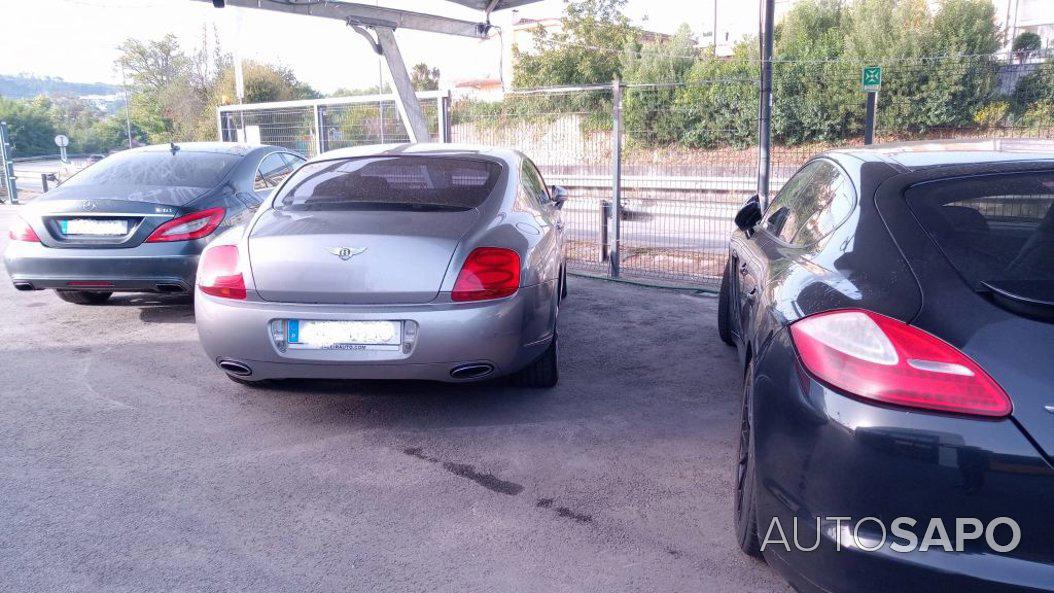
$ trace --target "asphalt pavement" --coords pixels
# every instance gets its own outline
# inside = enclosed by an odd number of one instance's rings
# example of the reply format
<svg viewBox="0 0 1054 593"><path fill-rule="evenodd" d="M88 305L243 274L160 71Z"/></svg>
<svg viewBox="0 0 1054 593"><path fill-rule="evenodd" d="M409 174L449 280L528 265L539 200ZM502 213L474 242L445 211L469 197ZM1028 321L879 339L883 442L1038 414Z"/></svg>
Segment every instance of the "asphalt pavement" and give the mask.
<svg viewBox="0 0 1054 593"><path fill-rule="evenodd" d="M784 592L790 589L763 563L740 555L732 536L730 477L741 376L732 350L717 340L714 297L573 277L561 322L561 383L550 391L525 390L499 382L469 386L403 382L289 382L258 390L230 382L209 362L197 343L192 307L184 297L118 294L108 306L78 306L62 302L50 292L17 293L0 273L0 296L6 324L0 357L0 590L26 592L258 591L647 592ZM17 207L0 205L0 229L8 226Z"/></svg>

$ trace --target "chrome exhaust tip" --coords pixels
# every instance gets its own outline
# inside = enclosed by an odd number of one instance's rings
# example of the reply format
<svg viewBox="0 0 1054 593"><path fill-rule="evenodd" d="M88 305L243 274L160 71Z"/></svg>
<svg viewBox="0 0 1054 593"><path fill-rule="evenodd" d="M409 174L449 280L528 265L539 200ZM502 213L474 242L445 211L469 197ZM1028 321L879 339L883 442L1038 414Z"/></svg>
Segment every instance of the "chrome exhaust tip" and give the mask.
<svg viewBox="0 0 1054 593"><path fill-rule="evenodd" d="M471 363L454 367L450 372L450 376L455 379L463 380L478 379L488 376L494 371L493 365L486 363Z"/></svg>
<svg viewBox="0 0 1054 593"><path fill-rule="evenodd" d="M231 360L221 360L217 363L221 368L230 374L237 376L248 376L252 374L252 369L243 363Z"/></svg>

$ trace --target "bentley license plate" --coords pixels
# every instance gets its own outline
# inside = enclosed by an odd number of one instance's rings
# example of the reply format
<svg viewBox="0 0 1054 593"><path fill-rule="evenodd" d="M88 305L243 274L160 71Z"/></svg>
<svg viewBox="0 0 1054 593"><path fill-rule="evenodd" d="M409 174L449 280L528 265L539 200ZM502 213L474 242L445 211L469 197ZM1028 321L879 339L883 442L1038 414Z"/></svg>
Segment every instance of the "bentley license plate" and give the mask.
<svg viewBox="0 0 1054 593"><path fill-rule="evenodd" d="M400 348L402 325L400 321L347 321L301 320L288 320L288 340L290 347L335 350L352 350Z"/></svg>

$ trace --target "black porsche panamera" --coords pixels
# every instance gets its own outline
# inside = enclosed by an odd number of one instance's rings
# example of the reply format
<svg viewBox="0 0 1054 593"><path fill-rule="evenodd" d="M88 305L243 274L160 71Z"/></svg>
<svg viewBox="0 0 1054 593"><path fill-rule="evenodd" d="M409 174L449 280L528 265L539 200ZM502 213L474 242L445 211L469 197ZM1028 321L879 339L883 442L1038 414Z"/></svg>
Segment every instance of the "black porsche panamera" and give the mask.
<svg viewBox="0 0 1054 593"><path fill-rule="evenodd" d="M762 556L800 591L1054 591L1054 197L1054 142L1031 140L994 140L981 142L906 143L832 152L813 158L791 178L763 212L755 198L738 213L719 301L720 338L737 347L745 378L735 476L735 532L745 553Z"/></svg>

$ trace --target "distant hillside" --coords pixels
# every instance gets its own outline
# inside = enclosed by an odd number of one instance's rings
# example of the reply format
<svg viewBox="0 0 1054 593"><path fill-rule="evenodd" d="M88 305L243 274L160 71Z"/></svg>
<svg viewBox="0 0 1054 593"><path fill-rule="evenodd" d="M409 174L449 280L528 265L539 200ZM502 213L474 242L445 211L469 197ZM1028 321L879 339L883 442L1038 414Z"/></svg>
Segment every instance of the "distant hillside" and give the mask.
<svg viewBox="0 0 1054 593"><path fill-rule="evenodd" d="M56 95L70 95L80 97L94 95L111 95L121 92L119 86L102 83L87 83L69 82L57 77L37 77L23 74L15 75L0 75L0 96L13 99L34 97L41 94Z"/></svg>

